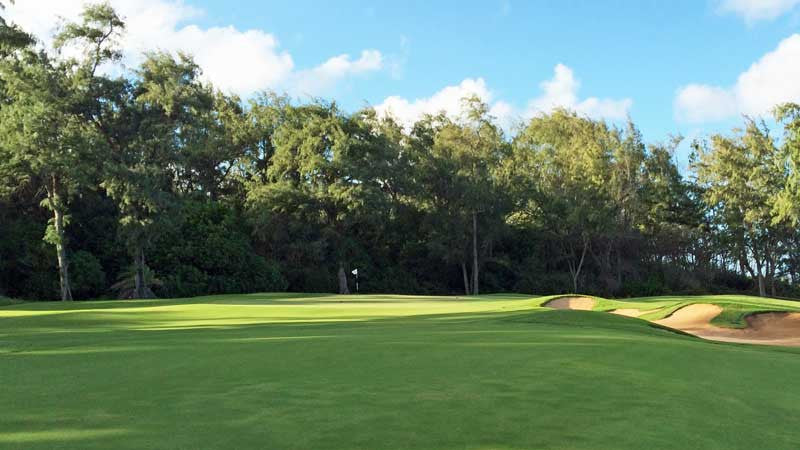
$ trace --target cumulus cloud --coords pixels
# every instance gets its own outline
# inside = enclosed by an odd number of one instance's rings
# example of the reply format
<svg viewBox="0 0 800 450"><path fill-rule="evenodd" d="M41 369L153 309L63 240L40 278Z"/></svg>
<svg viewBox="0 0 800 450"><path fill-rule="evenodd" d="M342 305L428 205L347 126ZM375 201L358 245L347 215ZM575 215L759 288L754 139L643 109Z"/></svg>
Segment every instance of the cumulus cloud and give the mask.
<svg viewBox="0 0 800 450"><path fill-rule="evenodd" d="M127 28L124 38L124 63L132 67L140 62L144 51L156 49L173 52L180 50L193 55L207 79L223 90L245 95L261 89L278 89L315 95L323 93L317 89L328 89L337 81L347 76L381 70L383 59L378 50L365 50L358 59L352 61L349 55L336 56L311 69L296 70L291 54L281 49L277 37L259 29L240 30L233 26L203 28L190 22L204 15L203 10L187 5L181 0L112 0L111 4L126 21ZM8 6L8 18L48 42L54 31L60 17L75 21L86 0L24 0Z"/></svg>
<svg viewBox="0 0 800 450"><path fill-rule="evenodd" d="M555 66L553 78L540 83L542 95L529 101L526 116L531 116L541 113L546 113L555 108L563 107L594 118L621 119L625 118L632 105L632 100L628 98L620 99L614 99L591 97L579 101L578 93L580 86L580 81L575 78L573 70L561 63Z"/></svg>
<svg viewBox="0 0 800 450"><path fill-rule="evenodd" d="M492 101L492 95L485 82L482 78L472 79L464 79L460 84L453 86L447 86L429 97L416 99L411 101L399 96L391 96L375 107L379 115L389 115L395 118L400 123L408 127L427 113L432 115L443 112L451 117L457 117L461 111L462 101L465 97L476 96L486 103Z"/></svg>
<svg viewBox="0 0 800 450"><path fill-rule="evenodd" d="M727 90L719 87L706 85L693 84L684 87L679 90L675 103L678 118L683 121L688 122L719 121L727 118L737 109L735 96Z"/></svg>
<svg viewBox="0 0 800 450"><path fill-rule="evenodd" d="M526 108L518 108L503 100L497 100L483 78L465 79L460 84L446 87L428 97L411 100L398 96L390 96L374 108L379 114L392 116L405 126L409 127L425 114L434 114L442 112L451 117L456 117L461 113L462 99L469 96L476 96L489 105L491 114L506 131L517 121L528 119L538 114L547 113L558 107L566 108L591 117L616 120L625 118L632 105L632 99L603 99L591 97L580 100L578 93L581 84L575 77L572 70L563 64L555 66L553 78L540 83L541 94L528 101Z"/></svg>
<svg viewBox="0 0 800 450"><path fill-rule="evenodd" d="M374 50L364 50L358 59L352 60L350 56L346 54L339 55L331 58L315 68L299 72L295 77L295 81L292 85L292 90L300 94L317 94L326 92L338 81L351 75L359 75L381 70L384 65L384 58L380 51Z"/></svg>
<svg viewBox="0 0 800 450"><path fill-rule="evenodd" d="M734 86L725 87L700 84L690 84L679 89L675 99L674 106L676 118L682 121L695 123L719 121L740 114L746 114L755 116L768 114L776 104L787 102L800 102L800 83L796 83L800 76L800 34L794 34L781 42L776 49L764 55L744 72L739 75Z"/></svg>
<svg viewBox="0 0 800 450"><path fill-rule="evenodd" d="M771 20L791 10L800 3L800 0L722 0L719 6L721 12L733 13L739 15L749 23L764 20Z"/></svg>

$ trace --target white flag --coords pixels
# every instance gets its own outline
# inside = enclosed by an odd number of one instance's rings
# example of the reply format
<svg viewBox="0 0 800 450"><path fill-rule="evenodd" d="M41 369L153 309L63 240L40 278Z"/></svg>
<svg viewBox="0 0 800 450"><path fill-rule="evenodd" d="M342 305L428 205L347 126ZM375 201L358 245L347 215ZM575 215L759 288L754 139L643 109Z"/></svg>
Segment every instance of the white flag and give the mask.
<svg viewBox="0 0 800 450"><path fill-rule="evenodd" d="M352 272L352 274L357 276L358 274L358 269L353 269L355 270L352 270L351 274Z"/></svg>

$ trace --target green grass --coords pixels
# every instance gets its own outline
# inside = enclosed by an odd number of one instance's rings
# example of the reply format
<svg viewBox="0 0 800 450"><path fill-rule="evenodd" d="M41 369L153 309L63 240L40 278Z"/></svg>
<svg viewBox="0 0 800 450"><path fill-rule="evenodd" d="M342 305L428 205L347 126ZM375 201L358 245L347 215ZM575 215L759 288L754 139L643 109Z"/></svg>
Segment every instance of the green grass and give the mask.
<svg viewBox="0 0 800 450"><path fill-rule="evenodd" d="M559 311L536 307L549 299L520 296L483 296L477 299L400 296L350 296L265 294L195 298L191 300L20 304L0 307L0 448L422 448L624 448L795 448L800 439L800 385L800 349L713 343L658 328L644 321L593 312ZM796 306L749 298L713 297L713 302L760 308L788 308ZM633 302L665 308L709 298L653 298Z"/></svg>

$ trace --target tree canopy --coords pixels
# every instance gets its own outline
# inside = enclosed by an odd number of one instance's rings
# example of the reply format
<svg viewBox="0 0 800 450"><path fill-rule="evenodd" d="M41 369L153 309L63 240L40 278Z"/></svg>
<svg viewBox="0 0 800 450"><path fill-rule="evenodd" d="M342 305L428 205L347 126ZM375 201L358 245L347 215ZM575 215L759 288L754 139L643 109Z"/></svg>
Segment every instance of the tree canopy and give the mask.
<svg viewBox="0 0 800 450"><path fill-rule="evenodd" d="M681 137L647 141L633 122L611 123L561 109L537 115L511 129L502 129L480 98L464 98L460 114L423 115L409 128L369 107L350 112L323 98L302 102L268 91L245 99L223 93L207 82L190 54L151 51L130 71L119 66L125 23L108 4L88 5L78 22L63 24L51 50L0 16L0 292L27 299L174 296L277 290L348 293L354 288L351 272L358 269L361 292L463 294L509 291L532 293L580 292L619 296L712 292L747 292L777 296L798 296L800 196L800 105L776 105L776 129L770 130L760 118L745 118L743 128L692 142L693 156L689 168L680 169L673 158Z"/></svg>

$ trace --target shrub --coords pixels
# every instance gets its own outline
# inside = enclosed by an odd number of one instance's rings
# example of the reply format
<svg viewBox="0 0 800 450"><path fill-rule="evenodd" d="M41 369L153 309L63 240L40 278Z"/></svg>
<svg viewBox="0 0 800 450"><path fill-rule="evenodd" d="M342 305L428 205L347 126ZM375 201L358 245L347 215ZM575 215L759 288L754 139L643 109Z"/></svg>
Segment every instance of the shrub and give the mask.
<svg viewBox="0 0 800 450"><path fill-rule="evenodd" d="M106 276L100 262L95 256L88 252L83 250L79 250L71 254L70 258L70 272L71 284L73 296L77 299L81 299L96 298L104 293L106 286Z"/></svg>
<svg viewBox="0 0 800 450"><path fill-rule="evenodd" d="M161 237L155 244L148 262L164 285L156 289L158 296L173 297L184 297L209 294L238 293L265 291L283 291L288 286L276 264L257 254L250 244L249 233L245 223L236 210L223 204L206 202L194 202L187 205L178 226Z"/></svg>

